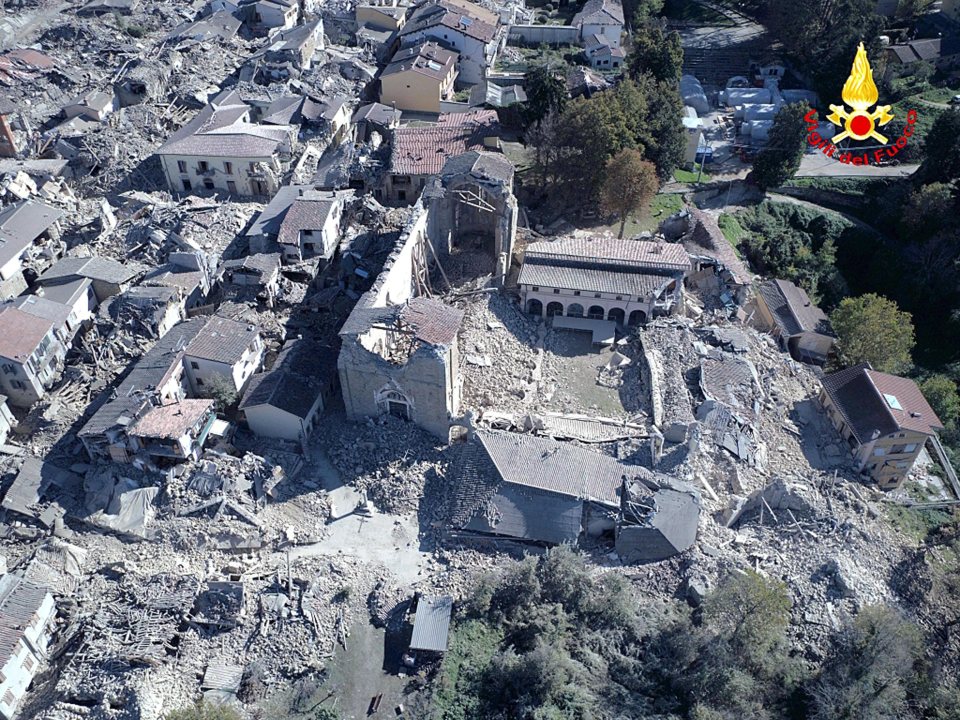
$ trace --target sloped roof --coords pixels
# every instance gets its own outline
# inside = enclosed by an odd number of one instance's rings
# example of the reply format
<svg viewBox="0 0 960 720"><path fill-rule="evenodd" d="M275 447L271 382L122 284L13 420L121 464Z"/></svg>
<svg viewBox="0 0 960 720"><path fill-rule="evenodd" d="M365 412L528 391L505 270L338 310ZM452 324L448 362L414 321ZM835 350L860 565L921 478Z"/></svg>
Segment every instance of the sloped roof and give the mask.
<svg viewBox="0 0 960 720"><path fill-rule="evenodd" d="M318 397L336 374L338 347L302 339L288 344L278 356L271 370L253 377L240 405L241 410L262 405L269 405L306 419L316 403Z"/></svg>
<svg viewBox="0 0 960 720"><path fill-rule="evenodd" d="M0 577L0 662L6 663L19 644L26 628L40 609L50 592L47 588L28 581L13 572Z"/></svg>
<svg viewBox="0 0 960 720"><path fill-rule="evenodd" d="M553 440L514 433L478 430L477 438L494 464L501 479L507 483L545 490L562 495L611 504L618 504L623 476L631 474L631 469L611 457Z"/></svg>
<svg viewBox="0 0 960 720"><path fill-rule="evenodd" d="M415 336L423 342L433 345L445 346L452 344L455 340L464 316L463 311L445 304L438 300L422 297L418 297L410 300L399 312L400 321L413 330Z"/></svg>
<svg viewBox="0 0 960 720"><path fill-rule="evenodd" d="M732 245L727 241L720 228L716 217L697 208L689 208L688 212L694 223L694 227L683 240L683 244L691 254L709 256L720 262L731 274L736 283L743 285L750 285L752 275L748 268L738 256Z"/></svg>
<svg viewBox="0 0 960 720"><path fill-rule="evenodd" d="M908 430L929 435L943 428L943 424L925 399L916 383L908 379L875 371L868 364L864 363L822 377L822 384L825 390L859 442L866 443L877 437L904 430Z"/></svg>
<svg viewBox="0 0 960 720"><path fill-rule="evenodd" d="M455 114L462 117L450 117L454 114L439 116L437 127L413 128L399 128L395 130L391 149L390 172L396 174L429 175L441 173L448 158L460 155L470 150L484 150L484 139L499 135L499 125L495 111L483 111L479 113L469 113Z"/></svg>
<svg viewBox="0 0 960 720"><path fill-rule="evenodd" d="M440 175L448 177L471 173L480 178L497 180L506 183L512 182L515 169L513 164L504 154L472 150L463 154L449 158L444 165Z"/></svg>
<svg viewBox="0 0 960 720"><path fill-rule="evenodd" d="M777 279L762 284L758 291L784 335L790 336L805 332L817 333L833 337L835 336L827 316L820 308L813 304L805 291L791 282Z"/></svg>
<svg viewBox="0 0 960 720"><path fill-rule="evenodd" d="M280 225L277 239L280 244L298 244L301 232L305 230L322 231L331 215L338 204L337 195L333 192L323 192L311 190L296 198L287 211Z"/></svg>
<svg viewBox="0 0 960 720"><path fill-rule="evenodd" d="M5 255L4 246L7 243L18 245L31 242L57 222L65 213L59 209L33 200L26 200L6 207L0 210L0 259Z"/></svg>
<svg viewBox="0 0 960 720"><path fill-rule="evenodd" d="M5 358L20 363L25 362L37 348L43 339L52 329L54 325L52 321L40 318L8 305L0 309L0 358Z"/></svg>
<svg viewBox="0 0 960 720"><path fill-rule="evenodd" d="M259 331L259 327L217 316L210 318L203 328L186 347L184 355L232 365L241 360L244 354L257 338Z"/></svg>
<svg viewBox="0 0 960 720"><path fill-rule="evenodd" d="M577 27L587 24L624 24L624 16L622 4L617 0L587 0L583 7L573 18L571 25Z"/></svg>
<svg viewBox="0 0 960 720"><path fill-rule="evenodd" d="M446 4L442 2L437 3L425 3L416 8L400 32L400 36L405 36L437 26L442 26L468 37L476 39L484 43L490 42L496 35L496 27L471 13L465 11L465 8L451 4Z"/></svg>
<svg viewBox="0 0 960 720"><path fill-rule="evenodd" d="M139 266L128 266L108 258L96 257L83 258L75 257L65 257L58 261L38 278L38 285L59 284L63 281L68 281L78 278L87 278L111 283L120 284L131 281L144 269Z"/></svg>
<svg viewBox="0 0 960 720"><path fill-rule="evenodd" d="M388 76L404 72L415 72L439 80L446 78L454 67L459 57L458 53L444 49L434 42L426 42L421 45L398 50L388 65L381 73L381 77Z"/></svg>
<svg viewBox="0 0 960 720"><path fill-rule="evenodd" d="M399 121L402 115L402 111L384 104L374 102L357 108L352 117L352 122L357 123L362 121L366 121L385 126L388 126Z"/></svg>

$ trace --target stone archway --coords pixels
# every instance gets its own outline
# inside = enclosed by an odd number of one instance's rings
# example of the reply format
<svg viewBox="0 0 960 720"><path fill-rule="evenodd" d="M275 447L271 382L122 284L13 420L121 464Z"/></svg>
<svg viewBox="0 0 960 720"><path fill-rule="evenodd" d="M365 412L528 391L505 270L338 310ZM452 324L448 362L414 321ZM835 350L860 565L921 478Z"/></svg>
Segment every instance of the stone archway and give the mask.
<svg viewBox="0 0 960 720"><path fill-rule="evenodd" d="M646 313L641 310L635 310L630 313L628 325L634 327L638 326L642 324L646 321Z"/></svg>
<svg viewBox="0 0 960 720"><path fill-rule="evenodd" d="M395 388L390 387L386 387L377 394L377 403L379 411L381 415L388 414L408 421L412 420L412 402L406 395Z"/></svg>
<svg viewBox="0 0 960 720"><path fill-rule="evenodd" d="M571 303L567 308L566 315L569 317L584 317L584 309L582 305L578 303Z"/></svg>
<svg viewBox="0 0 960 720"><path fill-rule="evenodd" d="M557 316L561 316L564 314L564 310L563 305L559 302L550 302L546 308L546 314L548 317Z"/></svg>
<svg viewBox="0 0 960 720"><path fill-rule="evenodd" d="M527 305L527 313L539 317L543 317L543 306L542 302L538 299L533 299L528 300Z"/></svg>
<svg viewBox="0 0 960 720"><path fill-rule="evenodd" d="M609 310L607 317L608 320L623 325L625 318L625 311L621 308L613 308Z"/></svg>
<svg viewBox="0 0 960 720"><path fill-rule="evenodd" d="M603 306L595 305L590 307L587 313L587 317L591 319L603 320L605 312Z"/></svg>

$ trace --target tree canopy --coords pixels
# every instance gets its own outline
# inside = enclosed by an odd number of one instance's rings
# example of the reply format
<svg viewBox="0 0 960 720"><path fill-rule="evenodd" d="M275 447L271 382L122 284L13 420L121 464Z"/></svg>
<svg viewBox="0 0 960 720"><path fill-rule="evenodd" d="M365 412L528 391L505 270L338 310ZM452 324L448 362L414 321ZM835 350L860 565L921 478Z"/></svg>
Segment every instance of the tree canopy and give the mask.
<svg viewBox="0 0 960 720"><path fill-rule="evenodd" d="M857 297L845 298L829 317L837 335L840 355L845 363L852 364L867 362L875 369L883 372L896 373L905 371L912 365L911 354L915 341L913 324L910 314L900 310L895 302L873 293Z"/></svg>
<svg viewBox="0 0 960 720"><path fill-rule="evenodd" d="M658 185L656 170L653 164L645 160L638 150L627 148L614 155L607 163L606 174L601 191L601 206L606 213L618 215L620 219L619 238L623 237L626 223L629 217L649 201L657 191Z"/></svg>
<svg viewBox="0 0 960 720"><path fill-rule="evenodd" d="M804 118L809 109L803 102L784 105L777 114L770 132L768 142L765 148L759 152L753 165L753 178L761 190L779 186L794 175L799 168L806 146L807 124Z"/></svg>
<svg viewBox="0 0 960 720"><path fill-rule="evenodd" d="M942 113L935 119L931 128L924 139L926 152L926 157L919 172L920 176L927 182L949 182L960 178L960 111L950 110Z"/></svg>

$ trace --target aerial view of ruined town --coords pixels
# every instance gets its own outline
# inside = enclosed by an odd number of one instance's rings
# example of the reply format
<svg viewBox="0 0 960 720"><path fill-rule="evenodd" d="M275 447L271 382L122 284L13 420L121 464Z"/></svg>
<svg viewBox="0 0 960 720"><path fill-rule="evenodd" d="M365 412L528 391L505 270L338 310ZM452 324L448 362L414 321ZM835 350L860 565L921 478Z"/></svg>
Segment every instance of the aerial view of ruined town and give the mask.
<svg viewBox="0 0 960 720"><path fill-rule="evenodd" d="M0 720L960 720L960 0L0 0Z"/></svg>

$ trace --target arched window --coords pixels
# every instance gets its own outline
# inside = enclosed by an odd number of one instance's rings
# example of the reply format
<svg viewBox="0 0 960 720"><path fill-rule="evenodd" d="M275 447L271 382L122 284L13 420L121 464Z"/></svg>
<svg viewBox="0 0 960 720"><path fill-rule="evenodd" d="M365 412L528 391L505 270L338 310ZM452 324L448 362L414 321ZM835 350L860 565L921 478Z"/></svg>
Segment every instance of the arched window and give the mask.
<svg viewBox="0 0 960 720"><path fill-rule="evenodd" d="M529 299L527 305L527 313L538 317L542 317L543 313L543 306L542 302L538 299Z"/></svg>
<svg viewBox="0 0 960 720"><path fill-rule="evenodd" d="M573 303L568 306L566 313L568 317L583 317L584 313L583 306L577 303Z"/></svg>
<svg viewBox="0 0 960 720"><path fill-rule="evenodd" d="M608 312L607 319L610 321L615 322L621 325L624 323L625 317L625 311L621 308L613 308Z"/></svg>
<svg viewBox="0 0 960 720"><path fill-rule="evenodd" d="M563 305L559 302L550 302L547 306L546 311L546 315L550 317L558 315L563 316Z"/></svg>
<svg viewBox="0 0 960 720"><path fill-rule="evenodd" d="M603 307L595 305L590 307L587 314L588 318L592 319L603 320L605 312Z"/></svg>
<svg viewBox="0 0 960 720"><path fill-rule="evenodd" d="M640 325L646 321L646 312L639 310L635 310L630 313L628 324L634 327Z"/></svg>

